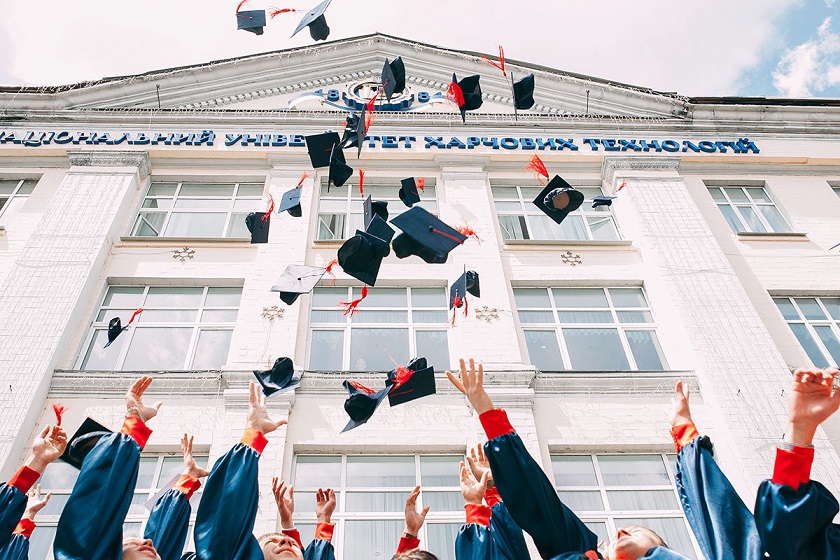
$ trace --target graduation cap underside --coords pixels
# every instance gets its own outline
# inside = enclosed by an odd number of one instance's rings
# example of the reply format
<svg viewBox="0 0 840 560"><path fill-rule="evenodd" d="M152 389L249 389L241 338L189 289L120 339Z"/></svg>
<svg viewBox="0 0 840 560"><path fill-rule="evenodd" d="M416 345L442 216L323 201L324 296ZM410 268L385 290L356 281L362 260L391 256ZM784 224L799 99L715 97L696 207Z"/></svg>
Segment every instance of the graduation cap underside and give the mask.
<svg viewBox="0 0 840 560"><path fill-rule="evenodd" d="M538 195L532 202L554 221L559 224L567 217L569 213L580 207L584 200L584 196L581 192L576 190L558 175L555 176Z"/></svg>
<svg viewBox="0 0 840 560"><path fill-rule="evenodd" d="M64 452L59 458L78 469L81 469L84 460L102 437L113 432L89 417L85 420L69 440Z"/></svg>
<svg viewBox="0 0 840 560"><path fill-rule="evenodd" d="M457 307L460 308L467 293L475 297L480 297L480 290L478 272L471 270L465 272L450 286L449 308Z"/></svg>
<svg viewBox="0 0 840 560"><path fill-rule="evenodd" d="M392 385L387 386L383 389L377 392L370 393L368 389L355 382L345 380L343 384L350 394L344 404L344 408L350 418L350 420L341 433L351 430L367 422L372 416L384 399L392 389Z"/></svg>
<svg viewBox="0 0 840 560"><path fill-rule="evenodd" d="M290 358L286 357L276 359L271 369L266 371L253 371L254 374L262 388L263 393L268 397L276 393L280 393L289 391L300 385L300 376L295 375L293 362Z"/></svg>
<svg viewBox="0 0 840 560"><path fill-rule="evenodd" d="M401 93L405 88L406 77L404 64L401 57L397 57L391 63L386 59L381 76L382 85L387 99L389 103L393 95Z"/></svg>
<svg viewBox="0 0 840 560"><path fill-rule="evenodd" d="M270 215L264 212L251 212L245 217L246 226L251 234L251 243L254 244L267 243L268 239L270 222Z"/></svg>
<svg viewBox="0 0 840 560"><path fill-rule="evenodd" d="M390 221L404 232L393 239L393 248L398 258L405 258L411 255L417 255L428 263L446 263L448 253L466 241L467 237L445 223L421 207L415 206Z"/></svg>
<svg viewBox="0 0 840 560"><path fill-rule="evenodd" d="M332 0L325 0L308 12L301 20L291 37L293 37L305 27L309 27L311 38L316 41L326 40L331 32L326 20L324 13Z"/></svg>
<svg viewBox="0 0 840 560"><path fill-rule="evenodd" d="M411 207L415 204L421 201L419 194L417 185L414 177L411 177L401 180L401 186L399 192L399 198L406 206Z"/></svg>
<svg viewBox="0 0 840 560"><path fill-rule="evenodd" d="M433 367L429 367L425 358L420 357L413 360L403 368L392 370L388 375L387 385L396 385L388 396L390 406L395 406L437 393Z"/></svg>
<svg viewBox="0 0 840 560"><path fill-rule="evenodd" d="M271 292L279 292L280 298L283 302L289 305L293 304L300 295L311 292L326 272L326 268L302 265L290 264L285 269L278 280L271 288Z"/></svg>
<svg viewBox="0 0 840 560"><path fill-rule="evenodd" d="M533 96L535 84L534 78L534 74L529 74L513 84L514 102L515 108L518 110L526 110L531 108L535 103Z"/></svg>

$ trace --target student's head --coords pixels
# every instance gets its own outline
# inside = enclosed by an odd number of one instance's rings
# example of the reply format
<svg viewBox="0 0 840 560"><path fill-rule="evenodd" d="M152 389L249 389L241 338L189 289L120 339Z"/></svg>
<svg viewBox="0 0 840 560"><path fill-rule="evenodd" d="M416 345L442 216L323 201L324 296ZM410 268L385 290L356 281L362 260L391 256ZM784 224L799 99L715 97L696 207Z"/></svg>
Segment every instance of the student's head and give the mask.
<svg viewBox="0 0 840 560"><path fill-rule="evenodd" d="M260 546L265 560L303 560L303 552L295 539L282 533L269 533L261 536L258 540Z"/></svg>
<svg viewBox="0 0 840 560"><path fill-rule="evenodd" d="M438 560L438 557L430 552L417 549L407 551L400 554L395 557L394 560Z"/></svg>
<svg viewBox="0 0 840 560"><path fill-rule="evenodd" d="M155 549L151 540L140 537L127 537L123 539L122 554L123 560L160 560L160 557Z"/></svg>
<svg viewBox="0 0 840 560"><path fill-rule="evenodd" d="M644 556L647 551L657 546L661 546L665 548L669 548L662 538L656 533L650 529L645 527L631 525L623 527L617 531L615 538L608 544L606 557L610 560L636 560Z"/></svg>

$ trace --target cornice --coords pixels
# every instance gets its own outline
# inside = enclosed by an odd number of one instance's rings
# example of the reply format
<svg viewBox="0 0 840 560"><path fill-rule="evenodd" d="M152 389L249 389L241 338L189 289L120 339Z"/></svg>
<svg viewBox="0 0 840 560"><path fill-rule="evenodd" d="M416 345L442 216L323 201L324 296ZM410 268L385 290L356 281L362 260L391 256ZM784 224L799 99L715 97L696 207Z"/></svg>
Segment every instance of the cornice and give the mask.
<svg viewBox="0 0 840 560"><path fill-rule="evenodd" d="M71 166L94 167L135 167L141 180L150 175L150 167L149 156L145 151L117 150L79 150L75 151L68 151L67 154Z"/></svg>
<svg viewBox="0 0 840 560"><path fill-rule="evenodd" d="M602 178L610 184L614 184L618 174L623 178L645 177L653 173L665 173L678 174L680 167L681 157L653 156L643 157L605 157L602 169Z"/></svg>

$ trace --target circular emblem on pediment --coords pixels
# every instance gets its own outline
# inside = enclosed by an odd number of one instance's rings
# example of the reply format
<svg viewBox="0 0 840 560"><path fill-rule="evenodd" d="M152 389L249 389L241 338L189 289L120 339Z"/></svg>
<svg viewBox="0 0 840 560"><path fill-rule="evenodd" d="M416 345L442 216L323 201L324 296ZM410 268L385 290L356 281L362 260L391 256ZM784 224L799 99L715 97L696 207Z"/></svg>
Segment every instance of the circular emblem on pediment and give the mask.
<svg viewBox="0 0 840 560"><path fill-rule="evenodd" d="M361 110L375 94L379 93L381 86L380 81L367 79L348 85L342 95L343 99L347 106L357 110ZM389 101L385 98L384 91L379 95L375 104L375 110L380 111L398 111L403 110L411 106L414 101L414 95L409 87L407 86L401 93L393 95Z"/></svg>

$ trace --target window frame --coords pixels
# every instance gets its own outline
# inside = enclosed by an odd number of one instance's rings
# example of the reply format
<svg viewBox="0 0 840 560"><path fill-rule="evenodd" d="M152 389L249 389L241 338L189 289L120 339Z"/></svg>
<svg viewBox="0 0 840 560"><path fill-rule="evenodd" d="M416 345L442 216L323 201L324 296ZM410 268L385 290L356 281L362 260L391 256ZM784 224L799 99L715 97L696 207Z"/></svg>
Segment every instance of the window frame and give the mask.
<svg viewBox="0 0 840 560"><path fill-rule="evenodd" d="M22 206L34 191L40 179L0 179L10 182L17 181L17 185L13 188L11 193L7 194L0 193L0 199L6 199L0 206L0 224L5 224L11 221L19 211L20 207L13 208L15 201L23 200ZM28 191L21 194L22 190Z"/></svg>
<svg viewBox="0 0 840 560"><path fill-rule="evenodd" d="M786 296L772 295L773 301L782 318L786 323L791 334L796 339L797 343L815 367L836 367L840 360L835 358L823 341L822 337L817 332L815 327L829 327L836 340L840 341L840 318L834 318L823 300L828 299L840 299L840 296L816 295L808 295ZM811 355L802 343L793 328L791 324L800 324L804 326L808 334L825 361L824 365L817 364ZM811 299L815 300L825 318L821 319L808 319L798 300ZM787 319L780 308L777 300L787 300L800 316L796 319Z"/></svg>
<svg viewBox="0 0 840 560"><path fill-rule="evenodd" d="M706 185L707 189L715 204L732 231L736 234L788 234L793 233L793 228L770 192L766 184L758 185L736 183L734 184L716 184ZM779 218L787 229L783 231L776 231L761 211L760 207L773 207L777 213ZM766 231L754 231L738 208L749 208ZM733 201L726 189L740 189L743 195L747 197L748 201ZM756 200L749 191L751 189L761 189L770 202ZM735 228L730 218L734 217L738 220L741 230ZM724 197L722 201L715 197L712 190L716 190ZM727 207L729 212L724 211L722 207Z"/></svg>

